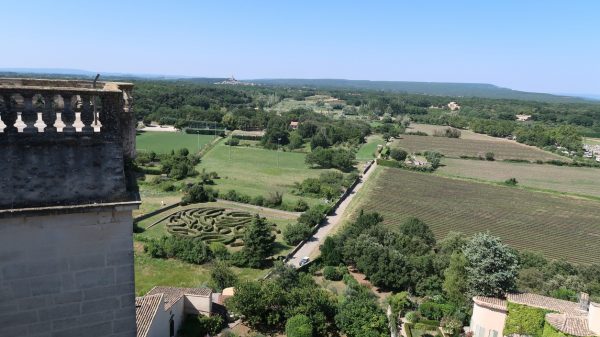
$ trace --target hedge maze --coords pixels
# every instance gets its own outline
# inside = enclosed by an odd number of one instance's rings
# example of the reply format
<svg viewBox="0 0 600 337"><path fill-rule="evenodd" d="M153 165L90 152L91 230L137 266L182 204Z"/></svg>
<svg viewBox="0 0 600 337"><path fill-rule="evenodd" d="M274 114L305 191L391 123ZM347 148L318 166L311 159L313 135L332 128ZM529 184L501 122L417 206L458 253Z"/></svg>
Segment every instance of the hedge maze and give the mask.
<svg viewBox="0 0 600 337"><path fill-rule="evenodd" d="M168 232L173 235L180 235L198 238L208 243L219 242L234 247L243 245L242 239L247 225L251 224L254 215L246 212L230 210L223 208L207 207L195 208L178 211L167 218L166 228Z"/></svg>

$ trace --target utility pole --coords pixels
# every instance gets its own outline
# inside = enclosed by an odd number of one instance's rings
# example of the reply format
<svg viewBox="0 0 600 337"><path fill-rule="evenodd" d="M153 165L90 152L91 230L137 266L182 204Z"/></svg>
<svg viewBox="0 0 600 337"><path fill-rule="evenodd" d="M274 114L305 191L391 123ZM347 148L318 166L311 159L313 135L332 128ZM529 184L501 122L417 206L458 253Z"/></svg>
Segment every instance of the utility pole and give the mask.
<svg viewBox="0 0 600 337"><path fill-rule="evenodd" d="M278 136L277 149L277 168L279 168L279 146L281 138L279 137Z"/></svg>
<svg viewBox="0 0 600 337"><path fill-rule="evenodd" d="M232 141L233 137L230 133L229 144L229 159L231 162L231 153Z"/></svg>
<svg viewBox="0 0 600 337"><path fill-rule="evenodd" d="M214 136L216 139L217 135L217 130L216 126L217 128L216 123L218 122L214 121L214 132L215 132Z"/></svg>
<svg viewBox="0 0 600 337"><path fill-rule="evenodd" d="M199 154L200 150L200 136L199 138L200 132L198 128L197 130L197 151Z"/></svg>

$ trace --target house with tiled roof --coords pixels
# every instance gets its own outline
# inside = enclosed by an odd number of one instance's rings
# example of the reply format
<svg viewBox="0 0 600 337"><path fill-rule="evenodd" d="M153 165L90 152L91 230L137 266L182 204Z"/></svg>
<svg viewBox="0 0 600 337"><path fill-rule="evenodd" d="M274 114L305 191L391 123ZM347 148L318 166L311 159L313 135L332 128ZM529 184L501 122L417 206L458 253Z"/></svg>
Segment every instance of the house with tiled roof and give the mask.
<svg viewBox="0 0 600 337"><path fill-rule="evenodd" d="M155 287L144 296L136 298L136 313L137 337L174 337L187 315L203 315L210 316L213 311L213 293L211 289L207 288L187 288L165 287Z"/></svg>
<svg viewBox="0 0 600 337"><path fill-rule="evenodd" d="M595 336L600 336L600 304L590 302L588 294L581 293L579 303L549 297L530 293L507 294L506 299L479 296L473 297L473 312L470 325L470 329L474 337L499 337L513 334L506 330L507 322L519 314L514 308L521 306L540 309L544 316L543 326L566 336L576 336L580 337Z"/></svg>

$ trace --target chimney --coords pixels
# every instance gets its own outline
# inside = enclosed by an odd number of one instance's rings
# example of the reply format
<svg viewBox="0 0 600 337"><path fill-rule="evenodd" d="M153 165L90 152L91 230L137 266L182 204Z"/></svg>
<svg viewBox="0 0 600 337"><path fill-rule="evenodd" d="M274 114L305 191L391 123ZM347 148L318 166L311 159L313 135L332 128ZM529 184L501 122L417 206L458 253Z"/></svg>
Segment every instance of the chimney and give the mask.
<svg viewBox="0 0 600 337"><path fill-rule="evenodd" d="M581 292L579 295L579 309L587 312L589 309L590 303L589 294L585 293L586 292Z"/></svg>

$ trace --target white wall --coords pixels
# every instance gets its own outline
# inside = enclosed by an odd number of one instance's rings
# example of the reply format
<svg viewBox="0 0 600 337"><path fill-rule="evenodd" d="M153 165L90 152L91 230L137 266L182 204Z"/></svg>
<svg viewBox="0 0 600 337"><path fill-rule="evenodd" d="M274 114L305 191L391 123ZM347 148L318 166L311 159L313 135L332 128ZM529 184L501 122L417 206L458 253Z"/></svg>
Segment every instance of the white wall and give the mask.
<svg viewBox="0 0 600 337"><path fill-rule="evenodd" d="M201 314L209 316L212 311L212 296L207 297L192 295L185 295L186 300L185 303L185 312L189 314Z"/></svg>
<svg viewBox="0 0 600 337"><path fill-rule="evenodd" d="M506 319L506 312L498 310L489 309L475 303L473 307L473 315L472 315L470 327L474 334L474 337L503 337L503 331ZM494 336L493 331L497 331L497 336Z"/></svg>
<svg viewBox="0 0 600 337"><path fill-rule="evenodd" d="M589 330L598 335L600 335L600 304L594 303L590 303L589 312L588 314Z"/></svg>

